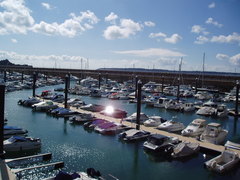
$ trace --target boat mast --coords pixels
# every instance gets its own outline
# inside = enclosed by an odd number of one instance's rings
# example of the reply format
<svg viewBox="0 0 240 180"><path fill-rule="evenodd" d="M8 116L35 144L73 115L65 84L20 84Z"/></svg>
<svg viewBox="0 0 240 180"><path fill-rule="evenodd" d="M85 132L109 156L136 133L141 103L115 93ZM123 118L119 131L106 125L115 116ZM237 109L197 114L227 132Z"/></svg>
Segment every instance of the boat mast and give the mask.
<svg viewBox="0 0 240 180"><path fill-rule="evenodd" d="M203 65L202 69L203 67L202 71L203 69L202 74L202 89L203 87L204 83L203 85L204 79L204 74L205 66L204 68L205 64L205 53L204 51L203 58Z"/></svg>

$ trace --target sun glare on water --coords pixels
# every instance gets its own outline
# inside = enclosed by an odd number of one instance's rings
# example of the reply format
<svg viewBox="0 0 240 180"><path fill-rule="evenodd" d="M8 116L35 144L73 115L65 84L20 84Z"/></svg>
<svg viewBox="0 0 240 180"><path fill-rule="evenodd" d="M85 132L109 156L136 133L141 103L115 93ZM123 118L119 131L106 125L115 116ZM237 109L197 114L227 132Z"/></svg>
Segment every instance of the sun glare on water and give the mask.
<svg viewBox="0 0 240 180"><path fill-rule="evenodd" d="M107 106L105 110L106 113L108 114L112 114L114 112L114 108L111 106Z"/></svg>

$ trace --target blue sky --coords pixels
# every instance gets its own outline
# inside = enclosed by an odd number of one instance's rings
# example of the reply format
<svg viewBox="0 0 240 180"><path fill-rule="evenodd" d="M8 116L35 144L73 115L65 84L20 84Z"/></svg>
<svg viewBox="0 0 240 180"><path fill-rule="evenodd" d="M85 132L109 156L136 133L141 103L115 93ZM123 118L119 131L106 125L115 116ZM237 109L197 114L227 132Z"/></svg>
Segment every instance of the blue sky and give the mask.
<svg viewBox="0 0 240 180"><path fill-rule="evenodd" d="M205 70L210 71L233 72L240 72L240 25L239 21L240 15L240 0L184 0L0 0L0 59L8 59L14 63L23 64L30 64L36 67L81 68L90 68L88 69L120 67L121 68L157 68L173 70L178 70L179 59L183 59L182 70L202 70L202 64L203 54L205 51Z"/></svg>

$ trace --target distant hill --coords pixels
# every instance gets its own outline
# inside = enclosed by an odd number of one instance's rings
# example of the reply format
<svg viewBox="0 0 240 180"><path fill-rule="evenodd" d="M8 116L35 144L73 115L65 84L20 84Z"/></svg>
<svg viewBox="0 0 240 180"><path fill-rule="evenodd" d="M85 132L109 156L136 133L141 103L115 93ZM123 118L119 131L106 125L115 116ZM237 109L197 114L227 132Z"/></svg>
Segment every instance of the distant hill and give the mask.
<svg viewBox="0 0 240 180"><path fill-rule="evenodd" d="M153 72L158 73L168 73L166 72L173 73L180 73L177 71L172 70L158 69L152 69L136 68L100 68L96 70L101 70L118 71L123 71L140 72L150 72L155 73ZM207 71L206 72L205 70L204 75L216 75L229 76L227 75L236 76L240 76L240 73L223 72ZM200 75L204 72L200 71L181 71L182 74L198 74Z"/></svg>
<svg viewBox="0 0 240 180"><path fill-rule="evenodd" d="M12 63L7 59L3 60L0 60L0 66L12 66L23 67L27 68L25 67L29 68L33 68L34 67L24 64L25 65L14 64Z"/></svg>

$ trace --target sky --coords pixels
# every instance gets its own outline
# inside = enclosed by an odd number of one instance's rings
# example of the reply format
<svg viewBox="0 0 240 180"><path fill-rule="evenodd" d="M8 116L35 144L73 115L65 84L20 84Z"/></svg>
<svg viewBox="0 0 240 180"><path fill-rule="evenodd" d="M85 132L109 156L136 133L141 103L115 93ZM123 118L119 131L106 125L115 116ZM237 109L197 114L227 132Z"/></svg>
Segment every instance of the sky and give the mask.
<svg viewBox="0 0 240 180"><path fill-rule="evenodd" d="M110 68L137 68L156 69L179 70L179 63L182 62L181 70L186 71L202 71L204 66L204 71L233 72L240 72L240 0L205 0L0 0L0 59L9 59L11 62L19 64L27 64L37 67L85 69Z"/></svg>

